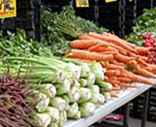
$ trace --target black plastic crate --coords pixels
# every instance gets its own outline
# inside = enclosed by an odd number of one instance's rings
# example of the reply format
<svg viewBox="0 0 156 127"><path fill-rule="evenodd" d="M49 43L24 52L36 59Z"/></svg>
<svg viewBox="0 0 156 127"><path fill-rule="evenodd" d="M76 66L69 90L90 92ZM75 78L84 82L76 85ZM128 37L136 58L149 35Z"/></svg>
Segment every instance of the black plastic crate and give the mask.
<svg viewBox="0 0 156 127"><path fill-rule="evenodd" d="M125 18L125 0L119 0L115 2L107 3L106 4L103 0L99 0L99 24L100 24L105 27L109 29L114 32L121 37L122 37L126 34L124 32L125 30L124 31L125 24L124 26Z"/></svg>
<svg viewBox="0 0 156 127"><path fill-rule="evenodd" d="M89 7L76 7L76 5L75 0L73 1L73 5L76 11L76 15L77 15L83 18L93 21L97 23L97 18L99 18L95 16L98 15L98 11L97 13L95 9L96 3L96 1L94 0L89 0Z"/></svg>
<svg viewBox="0 0 156 127"><path fill-rule="evenodd" d="M153 7L153 0L137 0L137 16L141 15L142 14L144 9L146 8L149 9ZM154 1L155 1L156 0L154 0Z"/></svg>
<svg viewBox="0 0 156 127"><path fill-rule="evenodd" d="M69 5L70 4L72 0L41 0L42 5L43 5L53 10L53 11L57 11L57 12L62 10L63 7Z"/></svg>
<svg viewBox="0 0 156 127"><path fill-rule="evenodd" d="M126 0L125 9L125 34L130 34L128 33L132 32L132 26L136 23L137 13L137 9L136 11L137 7L137 0L131 0L133 1Z"/></svg>
<svg viewBox="0 0 156 127"><path fill-rule="evenodd" d="M148 108L149 106L148 111L147 117L148 121L156 122L156 88L151 88L150 90L149 101ZM144 104L144 97L145 99L144 95L142 95L140 96L133 101L132 104L133 105L130 111L130 115L131 117L140 119L142 117Z"/></svg>
<svg viewBox="0 0 156 127"><path fill-rule="evenodd" d="M153 7L156 7L156 0L153 0Z"/></svg>

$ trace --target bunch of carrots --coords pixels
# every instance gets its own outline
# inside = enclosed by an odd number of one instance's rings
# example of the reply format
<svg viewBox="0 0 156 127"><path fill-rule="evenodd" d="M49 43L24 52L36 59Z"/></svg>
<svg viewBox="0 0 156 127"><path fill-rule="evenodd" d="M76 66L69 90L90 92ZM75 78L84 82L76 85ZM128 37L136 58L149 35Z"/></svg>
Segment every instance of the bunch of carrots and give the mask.
<svg viewBox="0 0 156 127"><path fill-rule="evenodd" d="M114 35L110 33L107 33L99 34L91 32L92 33L85 34L80 36L79 39L75 40L71 42L70 43L71 50L66 54L67 57L76 59L81 60L87 62L96 61L101 63L102 65L106 70L105 76L105 80L111 83L114 87L115 88L128 87L132 87L132 82L137 82L149 84L153 84L155 83L153 79L151 78L155 78L156 70L156 65L149 64L147 61L148 57L148 52L151 48L139 47L138 47L125 41Z"/></svg>

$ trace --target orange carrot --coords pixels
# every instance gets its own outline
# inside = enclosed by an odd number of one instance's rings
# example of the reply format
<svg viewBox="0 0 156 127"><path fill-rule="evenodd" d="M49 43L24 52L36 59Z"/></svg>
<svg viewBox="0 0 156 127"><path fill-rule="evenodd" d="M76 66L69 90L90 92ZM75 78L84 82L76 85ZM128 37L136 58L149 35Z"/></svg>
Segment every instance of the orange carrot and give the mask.
<svg viewBox="0 0 156 127"><path fill-rule="evenodd" d="M143 68L142 68L138 65L136 61L133 60L128 62L128 67L129 65L132 69L133 67L134 73L135 73L139 74L143 76L151 77L155 77L156 76L152 73Z"/></svg>
<svg viewBox="0 0 156 127"><path fill-rule="evenodd" d="M100 50L98 49L101 49L101 45L97 44L95 45L94 45L88 48L90 49L87 50L92 51L99 52ZM102 48L103 48L103 47L102 46Z"/></svg>
<svg viewBox="0 0 156 127"><path fill-rule="evenodd" d="M109 64L107 68L106 66L106 68L114 70L116 69L120 69L120 70L124 69L124 66L120 66L113 64Z"/></svg>
<svg viewBox="0 0 156 127"><path fill-rule="evenodd" d="M143 56L149 55L148 54L148 53L151 48L142 47L138 47L136 48L138 53L139 54Z"/></svg>
<svg viewBox="0 0 156 127"><path fill-rule="evenodd" d="M128 87L134 88L138 87L133 84L129 83L121 83L120 86L122 87L126 87L127 88Z"/></svg>
<svg viewBox="0 0 156 127"><path fill-rule="evenodd" d="M97 40L95 38L91 37L87 34L82 34L84 35L80 35L79 38L81 40Z"/></svg>
<svg viewBox="0 0 156 127"><path fill-rule="evenodd" d="M120 84L119 86L120 82L116 80L110 79L107 81L113 85L113 87L117 87L120 86Z"/></svg>
<svg viewBox="0 0 156 127"><path fill-rule="evenodd" d="M97 42L93 40L75 40L70 42L70 47L73 48L82 49L86 49L97 44Z"/></svg>
<svg viewBox="0 0 156 127"><path fill-rule="evenodd" d="M130 78L126 77L118 77L117 79L121 82L127 83L131 83L132 80Z"/></svg>
<svg viewBox="0 0 156 127"><path fill-rule="evenodd" d="M89 48L88 50L91 51L100 52L111 51L115 51L115 49L111 47L106 46L108 47L101 45L103 44L98 44L96 45L95 45Z"/></svg>
<svg viewBox="0 0 156 127"><path fill-rule="evenodd" d="M138 82L148 84L154 85L156 83L154 82L148 78L135 74L131 72L128 72L129 77L130 76L133 81L134 82Z"/></svg>
<svg viewBox="0 0 156 127"><path fill-rule="evenodd" d="M121 75L121 71L119 70L114 70L110 69L112 70L107 70L105 74L110 77L115 76L120 76Z"/></svg>
<svg viewBox="0 0 156 127"><path fill-rule="evenodd" d="M97 38L95 38L89 35L84 35L80 36L80 39L87 39L85 40L89 39L87 40L93 40L97 42L97 43L102 45L105 46L110 46L116 49L117 51L117 48L119 52L124 55L127 55L127 51L123 48L110 42L109 42L102 40L101 40Z"/></svg>
<svg viewBox="0 0 156 127"><path fill-rule="evenodd" d="M125 56L121 54L118 53L114 55L114 58L118 61L124 63L126 63L131 60L135 58L133 57L131 57Z"/></svg>
<svg viewBox="0 0 156 127"><path fill-rule="evenodd" d="M111 38L115 38L113 39L118 40L124 43L125 43L131 47L135 49L137 46L131 43L129 43L124 40L123 40L117 36L113 34L109 33L104 33L103 35L109 36Z"/></svg>
<svg viewBox="0 0 156 127"><path fill-rule="evenodd" d="M119 66L123 66L124 68L125 64L120 62L119 62L115 60L111 61L111 63Z"/></svg>
<svg viewBox="0 0 156 127"><path fill-rule="evenodd" d="M107 61L108 59L108 61L113 59L113 55L103 55L95 52L91 52L82 50L72 49L70 53L67 54L67 57L76 58L81 59L92 60L103 61Z"/></svg>
<svg viewBox="0 0 156 127"><path fill-rule="evenodd" d="M110 37L104 34L102 35L95 33L89 33L89 35L95 38L105 41L110 42L123 48L127 50L128 51L130 51L134 53L137 53L137 51L126 43L124 43L126 42L122 40L117 38Z"/></svg>

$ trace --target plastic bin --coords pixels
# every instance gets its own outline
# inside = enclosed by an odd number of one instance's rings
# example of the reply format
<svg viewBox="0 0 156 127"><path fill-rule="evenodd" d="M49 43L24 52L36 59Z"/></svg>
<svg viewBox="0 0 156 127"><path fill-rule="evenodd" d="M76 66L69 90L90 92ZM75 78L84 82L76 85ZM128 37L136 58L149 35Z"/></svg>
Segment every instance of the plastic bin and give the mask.
<svg viewBox="0 0 156 127"><path fill-rule="evenodd" d="M153 7L153 0L137 0L137 16L141 15L142 14L144 9L146 8L149 9ZM154 1L155 1L156 0L154 0Z"/></svg>
<svg viewBox="0 0 156 127"><path fill-rule="evenodd" d="M126 35L130 33L131 31L132 33L132 26L136 23L137 13L137 0L131 0L133 1L126 0L125 11L125 33Z"/></svg>
<svg viewBox="0 0 156 127"><path fill-rule="evenodd" d="M122 37L126 34L124 32L125 30L125 24L124 26L125 18L125 0L119 0L115 2L107 3L106 4L103 0L99 0L99 24L100 24L105 27L109 29L114 32L121 37Z"/></svg>
<svg viewBox="0 0 156 127"><path fill-rule="evenodd" d="M156 88L151 88L150 91L149 101L148 108L149 106L148 111L147 117L148 115L148 121L156 122ZM143 109L144 105L143 107L144 101L144 95L141 95L132 102L132 107L130 111L130 115L131 117L140 119L143 112Z"/></svg>

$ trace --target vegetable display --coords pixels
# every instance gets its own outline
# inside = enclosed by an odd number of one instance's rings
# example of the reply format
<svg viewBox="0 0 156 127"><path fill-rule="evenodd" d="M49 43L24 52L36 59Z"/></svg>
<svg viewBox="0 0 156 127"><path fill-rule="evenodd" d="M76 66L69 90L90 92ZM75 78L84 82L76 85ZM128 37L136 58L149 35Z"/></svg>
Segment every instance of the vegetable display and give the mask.
<svg viewBox="0 0 156 127"><path fill-rule="evenodd" d="M42 38L40 43L26 37L26 34L19 29L16 34L12 34L8 33L10 37L0 35L0 97L0 126L13 127L63 127L65 122L68 120L75 120L93 115L98 107L101 106L113 97L117 97L116 92L120 91L123 88L132 87L136 87L134 83L137 82L153 85L155 84L154 78L156 73L155 56L156 51L155 46L155 33L144 33L140 38L144 39L144 45L147 47L140 47L130 43L110 33L103 33L108 30L98 27L94 23L76 16L72 8L66 6L61 13L44 10L41 17L41 22ZM136 31L143 31L143 28L138 26ZM152 12L152 18L156 15ZM153 27L151 24L145 25ZM147 17L151 17L147 13ZM143 44L139 43L140 46Z"/></svg>
<svg viewBox="0 0 156 127"><path fill-rule="evenodd" d="M104 71L101 64L95 62L87 63L73 61L69 59L66 59L53 56L45 57L47 56L37 56L35 55L30 57L22 57L16 56L12 57L10 56L4 57L2 62L1 69L1 73L2 73L9 68L9 73L13 76L17 76L17 75L23 79L29 84L32 91L30 97L36 99L33 101L31 100L32 105L34 108L32 119L41 127L47 127L54 123L60 127L62 127L67 118L72 119L78 119L83 117L87 117L93 114L95 110L98 106L103 105L107 99L105 93L112 90L112 85L107 83L103 82L104 76Z"/></svg>
<svg viewBox="0 0 156 127"><path fill-rule="evenodd" d="M91 32L87 34L85 34L80 36L78 40L71 41L70 45L72 49L71 50L71 51L66 54L66 57L78 59L83 61L87 59L87 62L94 61L100 62L104 69L106 69L105 77L105 81L106 81L112 84L114 88L127 87L132 87L131 83L135 82L139 82L149 84L154 84L154 82L148 78L155 78L155 70L156 66L148 63L148 53L151 49L149 48L138 47L125 41L114 35L109 33L98 34L96 33ZM105 84L97 80L96 83L100 83L99 87L102 87L102 84Z"/></svg>

